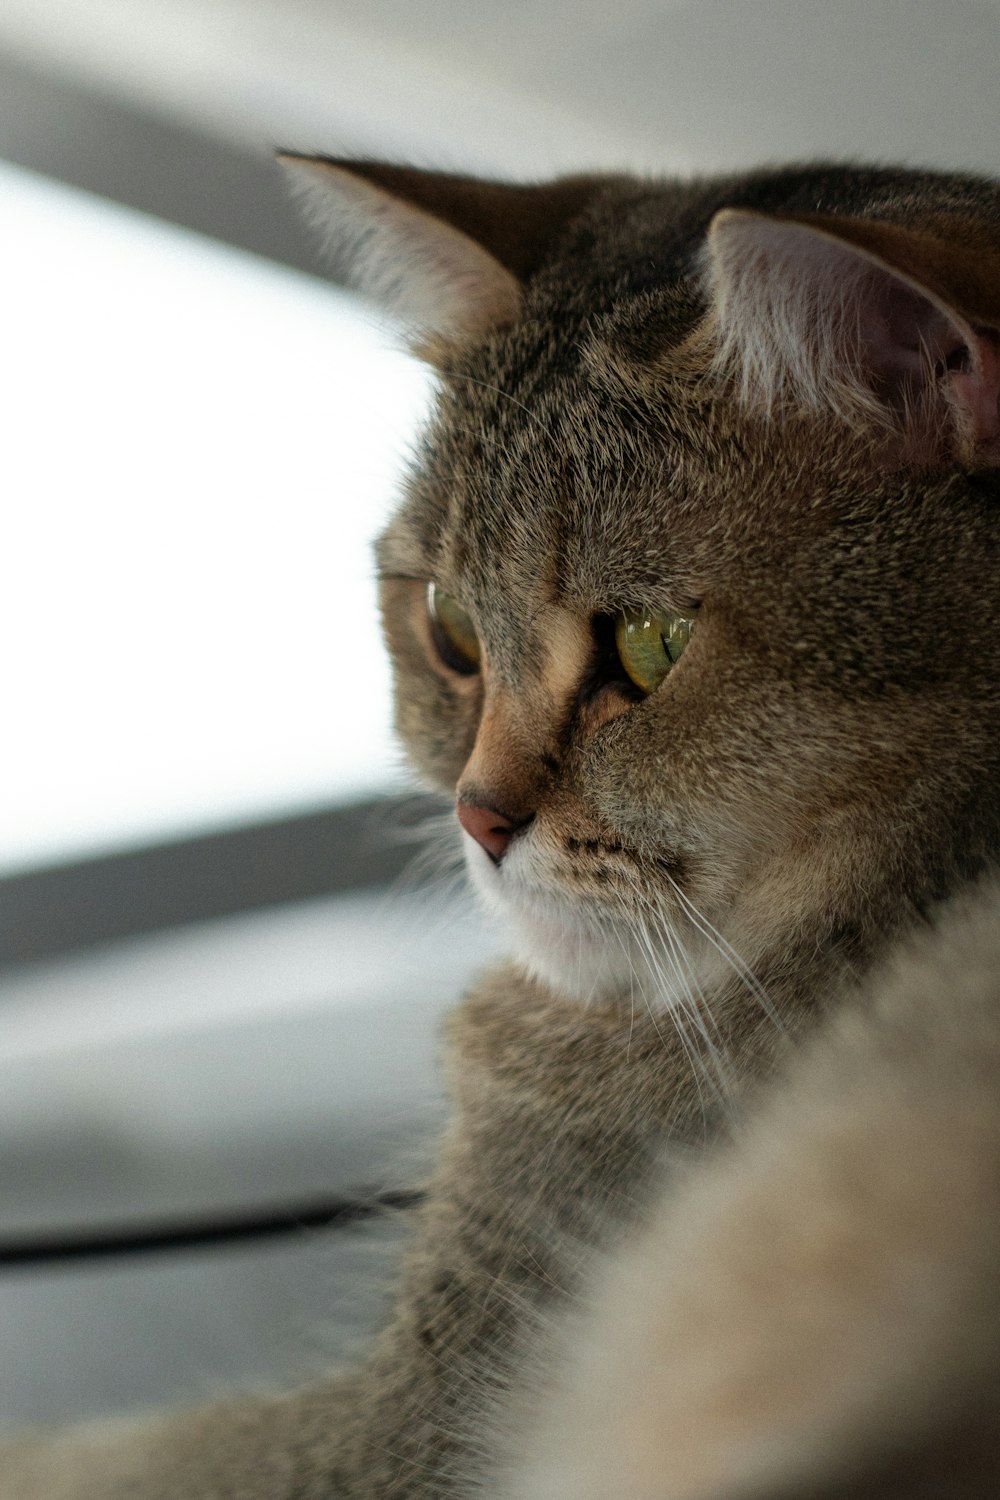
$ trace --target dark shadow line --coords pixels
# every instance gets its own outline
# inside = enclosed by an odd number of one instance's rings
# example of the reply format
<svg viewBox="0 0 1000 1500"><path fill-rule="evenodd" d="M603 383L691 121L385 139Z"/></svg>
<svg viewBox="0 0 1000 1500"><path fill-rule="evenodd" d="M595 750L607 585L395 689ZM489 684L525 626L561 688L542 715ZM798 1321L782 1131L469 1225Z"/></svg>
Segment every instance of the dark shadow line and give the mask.
<svg viewBox="0 0 1000 1500"><path fill-rule="evenodd" d="M22 1236L0 1243L0 1269L184 1250L272 1238L304 1230L336 1228L369 1220L386 1210L411 1209L426 1197L420 1190L397 1190L358 1200L337 1199L283 1207L252 1214L239 1214L211 1220Z"/></svg>

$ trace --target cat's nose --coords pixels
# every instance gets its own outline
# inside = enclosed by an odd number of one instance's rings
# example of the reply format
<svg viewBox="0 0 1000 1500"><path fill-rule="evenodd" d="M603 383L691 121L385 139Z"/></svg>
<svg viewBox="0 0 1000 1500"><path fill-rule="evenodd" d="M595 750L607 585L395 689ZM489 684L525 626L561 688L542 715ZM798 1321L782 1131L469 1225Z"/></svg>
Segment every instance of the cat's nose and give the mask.
<svg viewBox="0 0 1000 1500"><path fill-rule="evenodd" d="M513 818L492 807L461 799L456 804L457 817L462 826L480 845L497 866L501 862L515 833L531 821L533 814L519 819Z"/></svg>

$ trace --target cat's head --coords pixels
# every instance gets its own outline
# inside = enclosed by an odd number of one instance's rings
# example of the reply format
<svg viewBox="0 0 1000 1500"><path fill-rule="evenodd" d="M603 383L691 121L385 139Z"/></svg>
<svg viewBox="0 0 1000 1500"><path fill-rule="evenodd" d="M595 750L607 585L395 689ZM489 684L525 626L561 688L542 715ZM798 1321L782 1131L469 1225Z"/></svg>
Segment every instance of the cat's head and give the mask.
<svg viewBox="0 0 1000 1500"><path fill-rule="evenodd" d="M997 604L1000 419L1000 216L988 187L900 174L823 169L688 186L589 177L520 189L399 168L320 161L297 163L343 273L398 316L439 374L439 396L399 513L377 545L385 629L396 670L397 724L415 765L429 782L454 794L478 891L512 923L523 960L556 987L584 996L653 980L665 1000L695 992L733 952L772 971L794 945L858 944L995 848L1000 615Z"/></svg>

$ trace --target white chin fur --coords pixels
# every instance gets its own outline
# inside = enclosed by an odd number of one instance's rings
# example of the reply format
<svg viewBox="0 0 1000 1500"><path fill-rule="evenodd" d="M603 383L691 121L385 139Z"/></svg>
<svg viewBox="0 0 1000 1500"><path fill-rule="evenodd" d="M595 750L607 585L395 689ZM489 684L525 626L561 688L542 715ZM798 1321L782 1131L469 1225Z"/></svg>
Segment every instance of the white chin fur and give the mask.
<svg viewBox="0 0 1000 1500"><path fill-rule="evenodd" d="M559 993L583 1003L606 998L627 991L632 983L630 962L623 951L613 952L617 945L612 937L601 939L572 926L568 921L553 917L547 919L543 912L528 913L503 907L503 913L515 940L515 955L533 977L543 981Z"/></svg>
<svg viewBox="0 0 1000 1500"><path fill-rule="evenodd" d="M513 956L536 978L564 996L586 1003L637 989L636 963L630 954L631 936L616 936L610 916L604 933L594 928L567 899L526 889L510 879L512 871L498 872L482 849L467 834L463 839L466 862L474 890L485 908L500 919L512 938Z"/></svg>

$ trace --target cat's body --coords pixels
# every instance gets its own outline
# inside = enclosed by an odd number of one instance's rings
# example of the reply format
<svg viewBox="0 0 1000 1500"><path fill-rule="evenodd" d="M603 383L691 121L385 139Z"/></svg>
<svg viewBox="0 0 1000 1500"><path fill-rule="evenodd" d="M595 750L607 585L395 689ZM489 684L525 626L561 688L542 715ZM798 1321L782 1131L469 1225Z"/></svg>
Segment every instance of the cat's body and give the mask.
<svg viewBox="0 0 1000 1500"><path fill-rule="evenodd" d="M405 1266L394 1316L365 1367L305 1391L167 1419L130 1435L26 1439L0 1461L1 1500L385 1500L476 1493L529 1500L704 1500L993 1495L1000 1487L1000 1445L993 1416L1000 1357L1000 899L990 890L890 972L877 967L903 934L995 861L1000 847L1000 482L1000 190L988 182L824 167L688 186L580 178L546 189L508 189L387 168L302 165L347 273L398 313L441 374L441 399L401 511L378 546L386 631L397 668L398 726L421 773L457 794L474 882L513 927L519 963L487 977L451 1022L448 1057L455 1111Z"/></svg>

